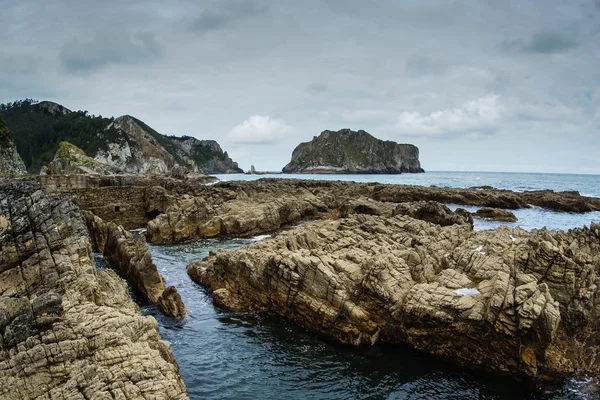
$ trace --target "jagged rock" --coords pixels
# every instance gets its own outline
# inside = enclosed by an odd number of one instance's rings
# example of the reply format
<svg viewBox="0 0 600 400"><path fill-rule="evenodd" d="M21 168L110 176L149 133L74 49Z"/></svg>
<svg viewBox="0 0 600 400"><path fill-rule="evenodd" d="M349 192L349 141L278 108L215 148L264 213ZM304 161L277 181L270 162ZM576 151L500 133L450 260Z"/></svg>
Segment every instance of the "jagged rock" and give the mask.
<svg viewBox="0 0 600 400"><path fill-rule="evenodd" d="M141 316L139 309L129 297L125 283L111 270L96 271L85 221L72 201L46 195L35 182L27 181L0 181L0 399L66 399L121 398L187 399L185 387L168 343L161 339L155 318Z"/></svg>
<svg viewBox="0 0 600 400"><path fill-rule="evenodd" d="M405 215L417 219L437 224L443 226L447 226L455 224L470 224L471 228L473 225L472 217L466 216L461 212L456 213L452 211L446 206L440 203L433 201L423 201L419 202L400 203L393 211L393 215Z"/></svg>
<svg viewBox="0 0 600 400"><path fill-rule="evenodd" d="M5 176L22 175L26 173L25 165L18 153L9 130L2 119L0 119L0 176L4 175Z"/></svg>
<svg viewBox="0 0 600 400"><path fill-rule="evenodd" d="M511 212L506 210L499 209L487 207L485 207L476 211L473 215L479 218L489 219L506 222L517 222L518 218Z"/></svg>
<svg viewBox="0 0 600 400"><path fill-rule="evenodd" d="M93 164L91 173L97 173L104 169L135 174L155 174L181 176L191 173L238 173L243 172L221 147L214 140L200 140L187 136L182 137L166 136L158 132L140 120L128 115L116 118L104 118L100 116L89 115L87 111L77 111L73 112L58 104L50 102L36 103L30 100L14 102L0 111L0 116L13 131L17 149L21 154L29 171L36 174L47 164L53 161L46 158L58 151L57 141L65 141L80 147L84 155L94 160L76 158L77 169L84 173L90 173L86 170Z"/></svg>
<svg viewBox="0 0 600 400"><path fill-rule="evenodd" d="M362 214L334 221L317 221L233 251L221 250L212 252L205 261L188 265L189 276L210 290L216 303L240 311L253 310L277 313L300 324L349 344L405 343L419 349L464 363L525 377L546 376L568 373L585 373L598 378L600 374L598 279L600 268L600 224L567 232L539 230L529 232L516 228L503 227L493 230L474 232L468 224L455 224L444 227L404 216L389 218Z"/></svg>
<svg viewBox="0 0 600 400"><path fill-rule="evenodd" d="M93 248L102 253L107 262L114 268L146 298L151 302L158 305L167 314L176 318L183 318L186 314L185 306L176 288L172 287L165 288L164 280L158 271L156 266L152 261L151 253L146 245L144 236L134 239L131 233L113 222L105 222L100 218L87 211L82 211L91 239Z"/></svg>
<svg viewBox="0 0 600 400"><path fill-rule="evenodd" d="M89 157L78 147L64 141L59 143L58 148L53 160L49 165L41 170L40 175L71 175L75 174L108 175L123 172L117 168Z"/></svg>
<svg viewBox="0 0 600 400"><path fill-rule="evenodd" d="M387 173L394 174L406 172L424 172L420 165L418 148L412 145L379 140L363 130L355 131L344 129L337 132L326 130L310 142L302 143L294 149L290 163L283 168L283 173Z"/></svg>
<svg viewBox="0 0 600 400"><path fill-rule="evenodd" d="M252 235L277 230L286 226L295 224L307 219L336 218L354 213L363 213L377 215L391 215L390 211L399 203L397 214L403 213L422 219L437 217L443 225L465 222L472 225L472 215L465 209L454 213L441 204L452 203L475 205L501 205L515 208L526 207L540 199L536 194L520 193L502 190L459 189L400 185L387 185L334 181L312 181L280 179L261 179L253 182L223 182L209 187L205 186L171 195L165 195L161 214L148 223L148 240L154 243L167 243L223 235ZM600 209L600 198L576 197L570 193L553 193L557 206L568 208L574 198L588 209ZM419 203L420 199L431 203ZM421 204L421 209L414 208Z"/></svg>

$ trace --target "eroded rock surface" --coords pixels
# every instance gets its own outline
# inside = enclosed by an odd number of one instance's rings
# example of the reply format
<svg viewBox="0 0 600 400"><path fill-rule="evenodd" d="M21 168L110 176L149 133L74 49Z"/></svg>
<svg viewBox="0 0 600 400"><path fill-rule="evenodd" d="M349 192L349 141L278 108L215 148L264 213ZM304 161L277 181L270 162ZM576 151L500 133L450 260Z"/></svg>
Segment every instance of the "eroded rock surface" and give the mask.
<svg viewBox="0 0 600 400"><path fill-rule="evenodd" d="M284 179L263 179L251 182L225 182L210 186L197 187L194 191L174 193L165 190L163 197L163 214L148 223L148 240L154 243L167 243L199 238L231 235L246 236L273 231L309 219L336 218L354 213L389 215L395 206L399 213L416 216L428 214L425 208L439 208L444 206L439 204L449 203L506 208L522 208L534 204L547 204L558 210L568 209L572 211L600 210L600 199L584 197L572 192L557 193L553 192L515 192L503 190L475 188L462 189L332 181L316 181ZM470 224L470 213L464 210L454 212L438 209L433 211L439 218L444 211L448 219L442 225L458 223L462 220ZM496 214L503 214L507 214L500 210Z"/></svg>
<svg viewBox="0 0 600 400"><path fill-rule="evenodd" d="M152 261L152 257L143 235L136 240L131 233L113 222L107 222L87 211L82 212L85 219L94 249L102 253L107 262L114 268L144 296L151 302L158 305L165 313L176 318L183 318L187 313L183 302L175 287L165 287L164 279L158 271L156 266Z"/></svg>
<svg viewBox="0 0 600 400"><path fill-rule="evenodd" d="M238 310L256 310L276 313L343 342L356 345L376 342L407 343L416 348L461 362L525 377L580 372L600 376L599 319L600 225L565 232L541 230L528 231L504 227L495 230L474 232L468 224L455 224L444 227L405 216L385 217L361 214L338 220L313 222L234 251L214 251L204 262L188 265L188 273L193 279L210 289L216 303Z"/></svg>
<svg viewBox="0 0 600 400"><path fill-rule="evenodd" d="M506 222L516 222L519 220L511 211L487 207L483 207L475 212L473 215L476 217L480 218Z"/></svg>
<svg viewBox="0 0 600 400"><path fill-rule="evenodd" d="M128 296L124 281L110 270L97 271L92 258L92 251L85 223L73 201L45 195L38 185L32 182L0 181L0 399L94 399L105 398L128 399L188 399L169 345L161 339L156 321L152 318L141 316L139 309Z"/></svg>

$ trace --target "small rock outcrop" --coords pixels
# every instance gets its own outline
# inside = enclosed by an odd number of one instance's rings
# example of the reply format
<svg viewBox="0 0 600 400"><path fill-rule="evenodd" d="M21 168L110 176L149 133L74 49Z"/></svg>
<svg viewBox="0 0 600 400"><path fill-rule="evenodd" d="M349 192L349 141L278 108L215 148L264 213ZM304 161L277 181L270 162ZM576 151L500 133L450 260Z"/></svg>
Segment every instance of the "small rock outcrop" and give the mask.
<svg viewBox="0 0 600 400"><path fill-rule="evenodd" d="M479 218L488 219L504 222L517 222L518 218L511 212L507 210L497 209L495 208L485 207L476 211L473 215L474 216Z"/></svg>
<svg viewBox="0 0 600 400"><path fill-rule="evenodd" d="M18 153L9 130L2 119L0 119L0 176L2 175L7 176L22 175L26 173L25 165Z"/></svg>
<svg viewBox="0 0 600 400"><path fill-rule="evenodd" d="M404 216L386 217L360 214L337 220L313 222L239 249L214 251L205 261L188 265L189 276L210 290L216 303L238 311L253 310L275 313L347 344L402 343L424 351L467 364L528 378L584 373L594 377L600 376L599 324L600 224L567 232L539 230L529 232L516 228L503 227L493 230L474 232L468 224L438 225Z"/></svg>
<svg viewBox="0 0 600 400"><path fill-rule="evenodd" d="M393 210L393 215L405 215L415 219L417 219L433 223L442 226L448 226L456 224L460 225L465 224L470 224L471 228L473 225L473 221L471 217L461 212L453 212L446 206L440 203L433 201L423 201L419 202L409 202L400 204Z"/></svg>
<svg viewBox="0 0 600 400"><path fill-rule="evenodd" d="M416 146L408 144L399 144L395 142L379 140L363 130L355 131L344 129L336 132L328 130L324 131L310 142L302 143L294 149L290 163L283 168L283 173L317 173L396 174L408 172L424 172L419 161L419 151Z"/></svg>
<svg viewBox="0 0 600 400"><path fill-rule="evenodd" d="M0 182L0 399L89 399L104 398L187 399L186 389L168 343L161 339L156 320L151 317L143 317L129 296L124 281L111 270L96 270L86 225L73 201L46 195L35 182L6 180Z"/></svg>
<svg viewBox="0 0 600 400"><path fill-rule="evenodd" d="M125 230L123 227L112 222L105 222L100 218L87 211L82 212L86 221L93 249L102 253L108 264L114 268L146 298L151 302L158 305L166 314L176 318L183 318L187 313L183 302L175 287L165 287L164 280L158 271L156 266L152 261L152 256L147 246L143 235L136 240L129 231Z"/></svg>

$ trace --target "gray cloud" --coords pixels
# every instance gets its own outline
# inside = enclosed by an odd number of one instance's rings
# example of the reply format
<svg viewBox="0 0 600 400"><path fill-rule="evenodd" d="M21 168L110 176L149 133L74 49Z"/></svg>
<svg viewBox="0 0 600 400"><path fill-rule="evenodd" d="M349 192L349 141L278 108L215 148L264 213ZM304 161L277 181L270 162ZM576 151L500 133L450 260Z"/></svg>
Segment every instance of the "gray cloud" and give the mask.
<svg viewBox="0 0 600 400"><path fill-rule="evenodd" d="M305 89L307 93L308 93L312 95L319 95L324 93L328 91L329 89L328 85L324 83L320 82L314 82L308 85L307 85Z"/></svg>
<svg viewBox="0 0 600 400"><path fill-rule="evenodd" d="M391 0L295 0L272 2L265 0L125 0L45 2L41 0L10 2L3 8L0 35L4 40L0 60L0 103L27 97L58 102L71 109L85 109L103 115L133 114L160 132L217 140L245 170L253 163L260 170L277 170L287 163L294 147L326 129L364 129L382 139L413 143L419 147L425 170L526 170L600 173L596 154L600 146L600 102L599 40L600 12L595 12L598 0L537 0L515 3L494 1L459 4L429 0L402 2Z"/></svg>
<svg viewBox="0 0 600 400"><path fill-rule="evenodd" d="M580 44L571 38L560 32L540 32L533 35L529 40L512 40L503 42L503 47L507 49L515 49L527 53L549 54L566 52L575 48Z"/></svg>
<svg viewBox="0 0 600 400"><path fill-rule="evenodd" d="M147 32L140 32L133 35L120 35L111 34L107 36L98 36L93 40L89 42L74 42L64 45L59 54L59 58L63 68L69 72L92 72L110 64L136 64L150 62L158 58L161 53L161 47L155 39L154 34Z"/></svg>
<svg viewBox="0 0 600 400"><path fill-rule="evenodd" d="M199 17L194 20L192 27L194 30L202 32L217 30L244 19L254 17L265 14L267 10L266 6L259 5L251 0L236 0L230 1L220 2L216 7L203 9Z"/></svg>

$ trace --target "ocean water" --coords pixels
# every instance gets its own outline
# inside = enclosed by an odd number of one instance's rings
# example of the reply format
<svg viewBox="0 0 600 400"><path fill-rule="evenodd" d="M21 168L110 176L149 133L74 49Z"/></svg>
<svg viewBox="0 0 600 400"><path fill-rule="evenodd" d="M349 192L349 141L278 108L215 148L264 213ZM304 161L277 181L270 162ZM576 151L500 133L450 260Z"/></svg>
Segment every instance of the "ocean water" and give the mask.
<svg viewBox="0 0 600 400"><path fill-rule="evenodd" d="M154 261L167 284L177 286L190 314L182 322L163 316L156 307L136 299L144 314L154 316L158 321L163 338L170 341L191 399L509 399L590 399L599 397L598 383L585 378L567 380L551 387L535 388L496 374L475 371L404 347L378 345L367 348L354 348L338 344L278 317L262 315L234 313L214 306L211 299L203 288L191 281L185 270L187 263L204 259L212 249L223 248L234 249L265 237L252 239L210 239L169 246L150 246ZM484 173L427 173L412 175L376 175L299 176L303 178L343 179L460 187L487 185L516 190L538 189L575 190L600 197L600 177L587 175L494 174ZM555 213L537 208L516 211L522 226L529 228L545 226L566 230L600 218L597 213L578 214ZM498 223L478 221L477 229L494 228ZM221 176L223 180L257 178L245 175Z"/></svg>

